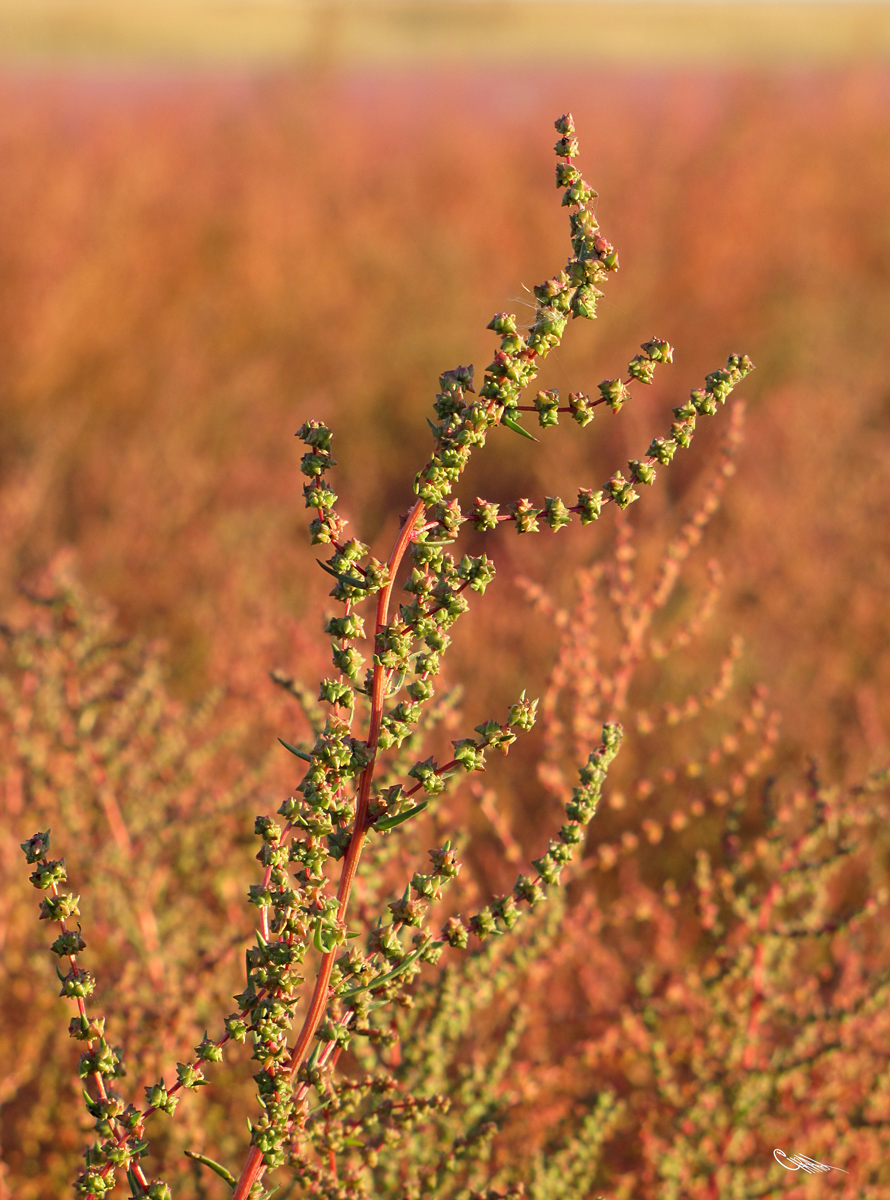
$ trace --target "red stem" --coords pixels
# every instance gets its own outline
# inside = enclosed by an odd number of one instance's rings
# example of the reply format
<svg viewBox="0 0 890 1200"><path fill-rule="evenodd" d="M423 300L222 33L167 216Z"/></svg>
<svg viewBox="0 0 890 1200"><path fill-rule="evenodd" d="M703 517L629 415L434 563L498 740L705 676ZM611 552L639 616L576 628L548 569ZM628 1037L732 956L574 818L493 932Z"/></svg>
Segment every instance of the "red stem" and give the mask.
<svg viewBox="0 0 890 1200"><path fill-rule="evenodd" d="M343 922L367 830L367 815L385 698L386 670L375 663L371 696L371 710L367 743L371 756L360 780L352 835L345 858L338 891L338 920ZM328 1000L328 988L336 950L323 955L309 1009L299 1036L290 1057L289 1072L292 1078L299 1069L324 1014ZM396 573L414 533L416 524L423 511L423 502L418 500L407 517L388 561L389 583L379 592L376 618L375 639L387 621L389 603ZM264 1172L262 1152L252 1145L231 1200L246 1200L253 1184Z"/></svg>

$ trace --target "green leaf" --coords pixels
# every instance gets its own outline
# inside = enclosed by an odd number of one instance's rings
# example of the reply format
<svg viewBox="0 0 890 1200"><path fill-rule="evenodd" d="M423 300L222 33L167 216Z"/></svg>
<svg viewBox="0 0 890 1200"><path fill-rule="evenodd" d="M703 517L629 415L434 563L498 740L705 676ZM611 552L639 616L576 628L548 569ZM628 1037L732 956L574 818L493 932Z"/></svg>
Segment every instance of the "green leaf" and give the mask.
<svg viewBox="0 0 890 1200"><path fill-rule="evenodd" d="M368 590L369 586L367 582L357 577L338 572L325 563L321 560L317 559L317 563L328 573L341 582L349 586L363 590Z"/></svg>
<svg viewBox="0 0 890 1200"><path fill-rule="evenodd" d="M186 1149L184 1152L186 1156L198 1162L207 1167L219 1176L234 1189L237 1181L234 1175L223 1166L206 1156Z"/></svg>
<svg viewBox="0 0 890 1200"><path fill-rule="evenodd" d="M508 428L518 433L528 439L537 442L538 439L511 417L504 415L501 420L501 423Z"/></svg>
<svg viewBox="0 0 890 1200"><path fill-rule="evenodd" d="M429 801L422 801L417 805L406 811L390 817L387 817L377 820L372 827L379 831L387 831L392 829L424 811L428 807Z"/></svg>
<svg viewBox="0 0 890 1200"><path fill-rule="evenodd" d="M401 672L387 683L386 688L386 696L395 695L404 685L405 680L407 676L407 672Z"/></svg>
<svg viewBox="0 0 890 1200"><path fill-rule="evenodd" d="M327 948L324 942L322 931L322 924L320 918L316 923L313 938L313 943L316 949L322 953L327 953Z"/></svg>
<svg viewBox="0 0 890 1200"><path fill-rule="evenodd" d="M302 751L280 738L277 740L290 752L299 758L307 762L312 762L312 756Z"/></svg>
<svg viewBox="0 0 890 1200"><path fill-rule="evenodd" d="M352 990L340 994L337 999L348 1001L351 997L369 989L373 989L384 985L401 974L423 953L433 946L441 945L441 942L434 942L426 946L422 946L413 952L397 967L390 972Z"/></svg>

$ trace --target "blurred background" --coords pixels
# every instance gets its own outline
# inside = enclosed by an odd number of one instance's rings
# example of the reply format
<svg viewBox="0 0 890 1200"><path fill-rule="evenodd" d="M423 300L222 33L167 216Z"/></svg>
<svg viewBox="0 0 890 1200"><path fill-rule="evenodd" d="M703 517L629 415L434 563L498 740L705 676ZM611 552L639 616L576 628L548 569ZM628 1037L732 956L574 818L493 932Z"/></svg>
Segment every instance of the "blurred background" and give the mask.
<svg viewBox="0 0 890 1200"><path fill-rule="evenodd" d="M674 370L615 424L574 442L559 431L539 458L517 445L492 447L485 469L505 495L531 471L545 492L555 460L573 461L583 482L662 427L667 408L733 351L749 352L759 369L745 388L752 405L747 446L725 518L728 588L721 619L749 638L753 674L781 690L787 727L837 760L869 760L886 748L889 392L884 351L890 293L890 5L785 3L300 3L295 0L0 0L0 493L4 589L67 546L87 587L114 603L124 627L168 639L174 686L185 696L285 655L294 626L322 586L305 541L294 429L309 415L329 419L338 431L341 494L361 536L377 538L407 501L438 373L459 361L488 362L487 320L563 261L566 229L552 185L552 119L573 110L602 225L620 250L622 268L594 326L573 327L552 384L592 390L655 332L677 346ZM707 451L699 449L658 487L654 506L674 503Z"/></svg>
<svg viewBox="0 0 890 1200"><path fill-rule="evenodd" d="M741 635L740 681L765 684L782 719L781 761L798 766L811 754L838 778L851 778L890 759L890 371L890 4L488 1L306 3L282 0L0 0L0 604L13 612L19 581L34 581L61 557L92 599L112 606L117 631L162 640L163 685L185 706L219 686L247 761L258 763L288 727L265 673L282 666L312 685L327 664L320 612L328 588L307 541L295 430L309 417L332 424L341 510L382 558L427 452L430 407L441 370L472 361L481 375L495 343L484 327L496 310L527 311L527 288L556 272L568 254L567 223L553 185L553 119L573 112L586 176L600 193L596 215L622 261L594 324L575 322L540 386L592 392L654 334L675 345L674 364L615 418L601 416L585 431L557 429L534 448L502 430L472 469L460 496L506 500L596 485L670 426L670 409L732 352L749 353L758 369L746 382L746 439L704 552L718 557L726 583L711 624L714 647ZM467 717L479 722L527 682L540 690L553 649L509 577L518 569L568 595L575 567L605 553L614 521L524 541L502 531L487 547L504 574L459 632L451 671L465 671ZM628 515L652 561L688 513L726 424L722 413ZM7 817L19 841L33 832L19 777L6 771ZM44 1195L12 1150L14 1195ZM28 1072L5 1083L0 1103L20 1104ZM516 779L516 795L533 805L533 781ZM22 873L17 849L3 871Z"/></svg>

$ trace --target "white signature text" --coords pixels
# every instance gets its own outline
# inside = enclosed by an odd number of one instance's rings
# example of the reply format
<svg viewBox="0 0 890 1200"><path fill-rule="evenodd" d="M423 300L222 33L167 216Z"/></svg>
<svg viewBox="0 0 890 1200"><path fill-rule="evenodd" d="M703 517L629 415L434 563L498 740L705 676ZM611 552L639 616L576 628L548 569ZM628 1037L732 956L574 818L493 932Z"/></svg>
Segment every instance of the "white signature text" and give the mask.
<svg viewBox="0 0 890 1200"><path fill-rule="evenodd" d="M819 1163L801 1154L795 1154L789 1157L780 1149L775 1149L774 1157L784 1169L793 1171L802 1170L809 1173L820 1173L832 1170L838 1170L844 1173L850 1173L842 1169Z"/></svg>

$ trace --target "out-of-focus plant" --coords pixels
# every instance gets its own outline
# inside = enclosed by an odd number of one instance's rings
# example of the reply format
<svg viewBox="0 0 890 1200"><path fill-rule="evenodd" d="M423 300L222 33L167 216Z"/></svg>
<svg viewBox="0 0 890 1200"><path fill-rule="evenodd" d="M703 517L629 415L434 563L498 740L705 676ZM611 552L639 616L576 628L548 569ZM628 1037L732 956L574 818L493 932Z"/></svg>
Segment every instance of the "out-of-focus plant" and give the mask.
<svg viewBox="0 0 890 1200"><path fill-rule="evenodd" d="M736 404L729 436L699 504L649 575L638 567L632 528L620 526L614 555L577 574L575 605L562 608L541 585L525 584L532 603L560 632L560 651L541 705L547 745L538 772L545 789L562 802L571 787L564 771L600 713L625 718L630 755L646 774L622 779L597 820L597 842L571 872L581 894L563 920L560 943L550 958L550 987L530 1018L557 1034L559 1048L549 1081L550 1143L559 1163L562 1144L584 1114L608 1100L609 1117L584 1161L584 1186L622 1200L816 1195L812 1188L846 1197L890 1195L890 959L885 934L890 904L890 770L879 770L849 788L826 785L814 760L801 781L791 772L768 775L778 740L779 718L759 685L741 708L733 698L737 640L685 696L672 656L712 664L703 639L722 583L717 561L707 562L710 585L676 608L676 592L689 584L690 555L715 511L733 459L742 409ZM571 1196L559 1166L530 1189L533 1196Z"/></svg>
<svg viewBox="0 0 890 1200"><path fill-rule="evenodd" d="M628 365L626 376L603 380L596 395L540 390L525 404L522 396L574 317L594 317L601 285L618 266L617 252L602 234L591 205L596 195L573 163L579 151L570 115L557 121L557 185L570 212L571 254L563 270L534 289L536 311L528 329L502 312L489 325L501 340L477 393L472 366L443 372L432 427L434 451L414 480L415 500L385 561L347 534L328 475L335 465L329 428L308 420L297 433L307 448L301 463L312 541L330 552L319 564L336 582L330 595L343 608L326 621L335 673L321 681L317 699L284 675L277 680L300 699L315 736L303 745L283 744L306 767L297 788L273 816L256 817L261 879L248 890L260 924L246 957L247 977L221 1032L206 1033L192 1057L144 1087L144 1107L123 1096L121 1055L90 1002L97 981L78 959L85 949L78 896L68 891L66 861L51 858L48 829L22 843L34 886L45 893L40 915L59 929L53 944L62 994L76 1006L68 1031L83 1046L77 1069L95 1136L74 1186L80 1196L100 1198L126 1179L132 1196L164 1200L171 1188L145 1168L150 1135L161 1115L172 1116L185 1092L200 1089L233 1043L250 1045L257 1092L246 1159L237 1175L200 1153L191 1155L230 1184L235 1200L265 1195L265 1172L284 1168L290 1178L285 1193L344 1198L378 1194L458 1196L479 1187L520 1189L526 1181L489 1162L501 1108L491 1084L504 1078L521 1034L522 1008L492 1021L493 1055L465 1062L458 1050L487 995L493 1004L508 977L530 969L553 943L556 927L538 912L560 914L560 875L579 857L622 731L616 720L606 719L595 750L586 736L576 780L564 801L565 818L543 851L509 889L461 916L473 899L457 885L463 839L459 828L448 829L389 900L386 889L396 871L385 866L427 811L437 824L443 795L535 724L537 704L521 693L503 720L487 719L438 755L434 728L445 709L433 699L452 625L467 609L469 592L484 593L496 574L489 556L452 553L465 525L482 535L510 523L519 535L596 522L609 504L623 511L693 437L699 416L714 415L752 364L734 355L674 410L671 428L598 488L582 488L572 503L556 495L501 506L480 497L464 509L452 494L471 456L497 427L534 441L522 418L533 412L542 431L566 418L585 429L601 405L619 413L635 384L648 384L673 354L668 342L652 337ZM529 1166L529 1185L535 1195L557 1197L568 1180L584 1181L625 1109L604 1090L557 1162ZM193 810L181 815L188 842L211 847L179 867L195 888L207 887L205 855L213 856L214 821L202 830ZM142 887L126 873L122 884L145 936L153 921ZM125 859L133 834L113 818L114 796L108 788L105 813ZM163 942L155 937L146 969L163 970ZM615 680L615 707L634 665L633 654ZM90 716L85 708L71 737L88 737ZM76 665L105 650L101 644L73 654ZM393 593L400 581L404 602L391 612ZM372 600L366 649L365 617L359 610ZM199 979L193 1003L203 1004Z"/></svg>

